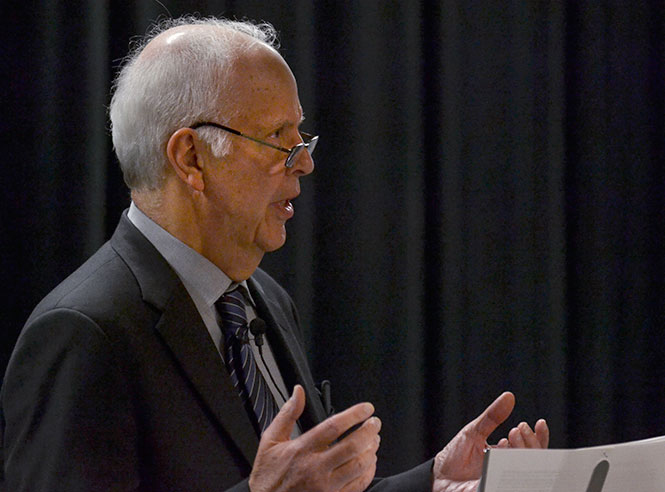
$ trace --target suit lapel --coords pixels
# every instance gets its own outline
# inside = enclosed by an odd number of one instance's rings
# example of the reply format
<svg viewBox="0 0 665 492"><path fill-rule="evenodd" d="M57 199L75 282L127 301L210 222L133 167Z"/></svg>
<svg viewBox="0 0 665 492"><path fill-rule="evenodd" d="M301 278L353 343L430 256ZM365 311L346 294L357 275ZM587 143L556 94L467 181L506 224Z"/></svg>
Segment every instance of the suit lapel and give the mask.
<svg viewBox="0 0 665 492"><path fill-rule="evenodd" d="M197 392L210 411L217 419L241 451L251 467L258 447L258 438L218 352L185 288L180 284L180 292L176 291L172 301L167 305L156 328L176 358Z"/></svg>
<svg viewBox="0 0 665 492"><path fill-rule="evenodd" d="M202 401L227 434L232 439L251 467L258 447L258 438L236 391L220 356L194 304L185 288L171 268L150 242L139 232L124 214L111 241L112 246L125 260L134 273L141 288L143 299L163 312L155 329L176 359Z"/></svg>
<svg viewBox="0 0 665 492"><path fill-rule="evenodd" d="M258 282L253 277L248 280L248 286L253 299L256 304L258 316L266 322L267 328L267 336L274 356L283 379L287 387L287 391L291 392L295 384L300 384L304 387L306 394L306 407L299 421L303 430L307 430L325 419L325 412L310 372L306 356L300 342L296 337L290 322L284 316L282 307L273 302Z"/></svg>

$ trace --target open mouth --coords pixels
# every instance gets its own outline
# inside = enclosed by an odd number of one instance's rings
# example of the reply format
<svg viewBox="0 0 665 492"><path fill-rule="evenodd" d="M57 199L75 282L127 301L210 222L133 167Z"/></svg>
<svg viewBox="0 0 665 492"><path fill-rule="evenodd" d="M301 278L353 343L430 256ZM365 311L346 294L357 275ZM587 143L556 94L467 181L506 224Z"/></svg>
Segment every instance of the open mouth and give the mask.
<svg viewBox="0 0 665 492"><path fill-rule="evenodd" d="M290 199L286 199L281 201L274 203L275 207L279 209L281 215L286 219L293 217L294 213L294 208L292 203Z"/></svg>

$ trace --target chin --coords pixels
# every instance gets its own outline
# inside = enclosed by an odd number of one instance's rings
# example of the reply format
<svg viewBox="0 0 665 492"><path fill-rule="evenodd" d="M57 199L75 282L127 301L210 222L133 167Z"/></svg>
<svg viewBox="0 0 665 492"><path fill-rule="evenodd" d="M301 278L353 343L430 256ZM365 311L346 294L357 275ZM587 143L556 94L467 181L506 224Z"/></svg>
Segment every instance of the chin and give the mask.
<svg viewBox="0 0 665 492"><path fill-rule="evenodd" d="M265 248L264 251L266 252L270 252L275 251L279 249L286 243L285 239L279 242L273 243L272 243Z"/></svg>
<svg viewBox="0 0 665 492"><path fill-rule="evenodd" d="M284 231L282 234L273 236L262 241L258 242L260 249L267 253L278 250L285 244L286 240L286 234Z"/></svg>
<svg viewBox="0 0 665 492"><path fill-rule="evenodd" d="M254 238L254 244L262 251L266 253L274 251L284 246L287 238L286 223L285 221L265 221L257 228Z"/></svg>

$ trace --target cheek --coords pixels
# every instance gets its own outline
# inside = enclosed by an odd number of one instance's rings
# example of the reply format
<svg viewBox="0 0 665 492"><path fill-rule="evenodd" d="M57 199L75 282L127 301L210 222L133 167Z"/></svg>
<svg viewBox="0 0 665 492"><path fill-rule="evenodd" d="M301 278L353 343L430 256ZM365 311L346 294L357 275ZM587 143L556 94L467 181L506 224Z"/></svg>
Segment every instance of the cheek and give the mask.
<svg viewBox="0 0 665 492"><path fill-rule="evenodd" d="M240 211L245 210L259 199L261 195L260 191L263 185L257 177L247 173L239 172L238 170L230 169L225 172L220 173L211 181L210 194L210 198L217 201L233 215L237 215Z"/></svg>
<svg viewBox="0 0 665 492"><path fill-rule="evenodd" d="M254 229L270 217L270 207L272 202L280 198L279 190L283 180L283 176L268 169L259 169L255 163L249 162L246 167L235 166L220 170L211 182L209 189L209 198L217 203L216 208L233 222L240 222L235 226L244 229Z"/></svg>
<svg viewBox="0 0 665 492"><path fill-rule="evenodd" d="M268 221L271 216L271 205L275 191L270 182L258 182L249 187L234 190L233 212L240 221L244 223L244 227L251 229L259 228Z"/></svg>

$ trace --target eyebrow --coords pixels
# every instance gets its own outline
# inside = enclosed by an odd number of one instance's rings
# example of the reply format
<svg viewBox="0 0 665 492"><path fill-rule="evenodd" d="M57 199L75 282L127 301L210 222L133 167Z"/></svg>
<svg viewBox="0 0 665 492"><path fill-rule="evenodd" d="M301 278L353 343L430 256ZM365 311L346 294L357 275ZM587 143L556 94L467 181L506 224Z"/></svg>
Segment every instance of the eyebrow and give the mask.
<svg viewBox="0 0 665 492"><path fill-rule="evenodd" d="M290 126L294 126L289 120L280 120L271 125L270 125L266 128L271 129L279 129L284 128ZM298 123L296 124L295 125L298 128L305 120L305 118L304 111Z"/></svg>

